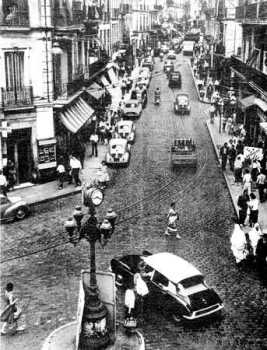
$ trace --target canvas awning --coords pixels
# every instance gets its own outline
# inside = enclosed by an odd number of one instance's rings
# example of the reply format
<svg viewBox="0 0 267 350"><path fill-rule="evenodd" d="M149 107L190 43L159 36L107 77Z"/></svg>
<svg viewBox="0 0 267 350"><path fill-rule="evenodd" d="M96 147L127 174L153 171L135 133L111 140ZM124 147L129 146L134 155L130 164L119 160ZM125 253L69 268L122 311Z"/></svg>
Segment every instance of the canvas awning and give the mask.
<svg viewBox="0 0 267 350"><path fill-rule="evenodd" d="M261 124L260 122L260 127L263 132L267 135L267 122L262 122Z"/></svg>
<svg viewBox="0 0 267 350"><path fill-rule="evenodd" d="M105 89L101 87L101 86L94 82L88 89L87 87L87 92L97 100L99 100L105 93Z"/></svg>
<svg viewBox="0 0 267 350"><path fill-rule="evenodd" d="M250 107L255 105L259 107L263 112L266 112L267 110L267 103L259 98L258 99L255 95L251 95L247 97L240 100L239 99L239 103L242 109L244 110Z"/></svg>
<svg viewBox="0 0 267 350"><path fill-rule="evenodd" d="M119 82L117 77L115 73L113 68L111 68L108 70L108 74L110 79L112 83L112 84L117 85L118 85Z"/></svg>
<svg viewBox="0 0 267 350"><path fill-rule="evenodd" d="M76 133L90 118L94 113L94 111L80 96L75 103L71 106L66 109L65 111L60 113L60 117L62 122L67 129L73 133Z"/></svg>

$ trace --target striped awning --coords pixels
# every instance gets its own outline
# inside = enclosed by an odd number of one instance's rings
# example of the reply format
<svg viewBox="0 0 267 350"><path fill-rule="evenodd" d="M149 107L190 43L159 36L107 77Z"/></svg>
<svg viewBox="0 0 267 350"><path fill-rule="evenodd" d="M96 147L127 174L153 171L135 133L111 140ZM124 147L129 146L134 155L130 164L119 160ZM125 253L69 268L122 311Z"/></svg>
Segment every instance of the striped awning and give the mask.
<svg viewBox="0 0 267 350"><path fill-rule="evenodd" d="M60 117L62 122L67 129L73 133L75 133L90 119L94 112L94 111L80 96L75 103L71 106L66 109L65 111L60 113Z"/></svg>
<svg viewBox="0 0 267 350"><path fill-rule="evenodd" d="M103 74L101 77L101 81L105 88L109 89L113 87L111 85L105 77Z"/></svg>
<svg viewBox="0 0 267 350"><path fill-rule="evenodd" d="M88 89L87 87L87 92L97 100L101 98L105 93L105 89L101 87L101 86L94 82Z"/></svg>

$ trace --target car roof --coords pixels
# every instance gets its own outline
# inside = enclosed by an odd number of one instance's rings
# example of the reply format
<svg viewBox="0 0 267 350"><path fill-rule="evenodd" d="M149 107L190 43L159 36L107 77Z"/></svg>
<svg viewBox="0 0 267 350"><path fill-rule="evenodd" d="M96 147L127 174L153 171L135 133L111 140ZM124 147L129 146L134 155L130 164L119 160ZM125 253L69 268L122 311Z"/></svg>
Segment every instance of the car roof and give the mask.
<svg viewBox="0 0 267 350"><path fill-rule="evenodd" d="M125 105L128 104L133 104L134 102L134 104L138 103L138 99L137 98L135 99L130 99L126 101L125 100Z"/></svg>
<svg viewBox="0 0 267 350"><path fill-rule="evenodd" d="M123 138L114 138L109 141L110 146L115 145L123 145L127 144L127 140Z"/></svg>
<svg viewBox="0 0 267 350"><path fill-rule="evenodd" d="M122 125L126 125L130 127L133 125L133 121L129 120L121 120L123 121L118 121L118 126Z"/></svg>
<svg viewBox="0 0 267 350"><path fill-rule="evenodd" d="M161 253L158 253L142 258L145 262L147 264L159 272L171 281L176 284L180 282L185 279L198 275L202 275L200 271L191 264L185 260L171 253L165 252Z"/></svg>

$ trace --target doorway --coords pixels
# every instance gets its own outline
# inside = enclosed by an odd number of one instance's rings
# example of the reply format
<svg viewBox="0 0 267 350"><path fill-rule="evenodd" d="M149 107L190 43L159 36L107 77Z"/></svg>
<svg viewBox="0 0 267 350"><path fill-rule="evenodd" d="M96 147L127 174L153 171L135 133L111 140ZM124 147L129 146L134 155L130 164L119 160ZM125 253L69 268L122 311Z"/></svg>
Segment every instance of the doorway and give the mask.
<svg viewBox="0 0 267 350"><path fill-rule="evenodd" d="M31 128L26 128L24 129L12 130L12 134L8 136L7 143L7 152L8 158L15 163L16 170L17 176L17 183L22 183L26 182L31 181L32 169L32 156L31 133Z"/></svg>

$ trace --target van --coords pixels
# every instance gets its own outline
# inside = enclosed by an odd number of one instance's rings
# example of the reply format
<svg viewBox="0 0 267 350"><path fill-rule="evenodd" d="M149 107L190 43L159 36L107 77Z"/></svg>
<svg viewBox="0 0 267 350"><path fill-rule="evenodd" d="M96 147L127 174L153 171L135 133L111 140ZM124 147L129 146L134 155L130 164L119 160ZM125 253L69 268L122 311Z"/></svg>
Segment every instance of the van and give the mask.
<svg viewBox="0 0 267 350"><path fill-rule="evenodd" d="M195 42L193 41L184 41L183 44L183 55L193 55L193 51Z"/></svg>

